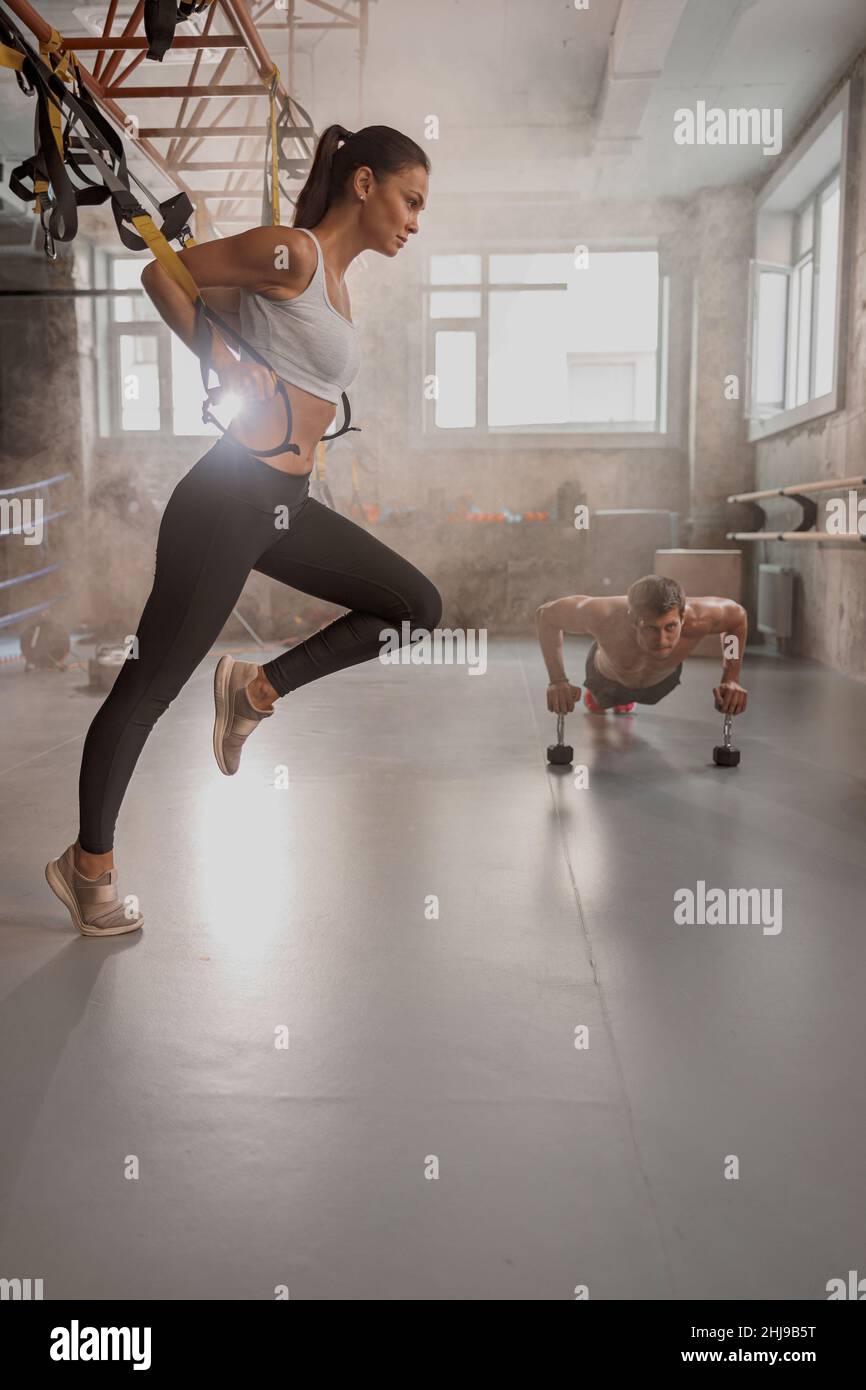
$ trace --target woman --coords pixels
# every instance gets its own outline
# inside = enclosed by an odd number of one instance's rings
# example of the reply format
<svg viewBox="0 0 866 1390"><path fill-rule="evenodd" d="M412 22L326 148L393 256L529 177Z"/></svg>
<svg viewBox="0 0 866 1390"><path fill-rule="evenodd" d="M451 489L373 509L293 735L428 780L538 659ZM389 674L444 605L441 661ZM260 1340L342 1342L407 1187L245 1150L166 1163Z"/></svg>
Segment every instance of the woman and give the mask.
<svg viewBox="0 0 866 1390"><path fill-rule="evenodd" d="M84 744L79 784L79 839L46 868L46 878L83 934L106 936L138 930L144 919L119 899L113 850L116 815L139 755L154 724L208 653L236 604L251 569L350 610L307 640L261 666L223 656L216 667L214 749L218 765L227 776L236 772L245 739L285 695L314 680L377 656L383 626L433 629L441 618L442 598L430 579L366 531L308 496L314 450L359 365L357 334L343 278L351 262L366 249L394 257L415 231L426 200L429 159L415 142L388 126L370 126L354 134L335 124L320 137L308 179L297 201L293 227L264 227L181 251L180 256L211 307L238 316L240 334L277 374L251 360L238 362L215 334L211 352L221 391L238 395L244 407L236 423L176 485L159 526L153 587L137 627L138 656L123 663L113 688L94 718ZM200 346L193 303L156 260L145 268L141 283L168 325L195 352ZM285 401L276 391L285 391L291 404L291 445Z"/></svg>

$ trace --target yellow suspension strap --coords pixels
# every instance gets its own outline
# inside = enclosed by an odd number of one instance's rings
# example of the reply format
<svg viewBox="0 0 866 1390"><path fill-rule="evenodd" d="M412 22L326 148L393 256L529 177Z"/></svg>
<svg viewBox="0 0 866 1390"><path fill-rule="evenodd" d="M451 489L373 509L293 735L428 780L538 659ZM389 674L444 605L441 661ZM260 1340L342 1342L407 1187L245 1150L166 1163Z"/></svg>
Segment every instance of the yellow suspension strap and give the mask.
<svg viewBox="0 0 866 1390"><path fill-rule="evenodd" d="M26 96L36 95L35 154L11 171L9 182L10 190L24 201L36 203L33 210L39 217L45 234L45 249L51 260L56 258L54 239L71 239L77 227L77 202L104 200L107 194L95 194L89 189L76 189L66 173L66 138L63 128L64 83L73 83L76 74L74 54L63 52L63 37L52 27L47 38L40 43L38 55L7 15L0 13L0 65L14 71L20 88ZM50 213L51 223L46 227L45 213Z"/></svg>
<svg viewBox="0 0 866 1390"><path fill-rule="evenodd" d="M40 56L47 68L63 81L69 81L68 66L69 55L62 51L62 36L52 27L48 38L39 44ZM25 68L26 54L5 43L0 43L0 66L6 67L21 75L19 83L25 91L21 78L26 76ZM53 140L61 159L64 155L61 108L50 102L48 114L48 119ZM34 181L35 213L42 215L42 197L49 189L49 179L39 176ZM62 55L57 63L52 66L51 55L56 53ZM32 94L32 85L26 94Z"/></svg>
<svg viewBox="0 0 866 1390"><path fill-rule="evenodd" d="M274 65L268 78L269 108L268 138L270 146L270 211L271 225L276 226L280 224L281 216L279 192L279 144L277 128L277 105L276 94L280 76L278 68ZM263 191L263 210L262 225L266 225L267 179L267 150L266 153L266 164L265 183Z"/></svg>
<svg viewBox="0 0 866 1390"><path fill-rule="evenodd" d="M48 68L52 67L51 55L58 54L58 61L53 66L54 75L61 81L71 82L72 78L69 61L70 55L62 50L62 37L53 27L47 40L40 42L39 47L40 56ZM48 114L52 136L61 160L65 156L62 123L62 111L59 105L49 103ZM34 211L41 219L43 208L42 196L48 192L49 181L40 178L34 181L35 203Z"/></svg>

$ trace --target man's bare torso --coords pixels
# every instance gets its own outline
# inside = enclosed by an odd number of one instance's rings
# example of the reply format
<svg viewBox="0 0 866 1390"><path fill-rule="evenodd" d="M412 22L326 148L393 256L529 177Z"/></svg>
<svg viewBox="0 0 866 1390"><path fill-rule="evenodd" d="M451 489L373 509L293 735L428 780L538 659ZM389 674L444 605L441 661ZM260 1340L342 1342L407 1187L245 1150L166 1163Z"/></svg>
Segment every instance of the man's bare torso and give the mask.
<svg viewBox="0 0 866 1390"><path fill-rule="evenodd" d="M688 656L707 633L708 624L704 615L709 600L693 599L687 601L680 638L672 651L661 656L645 651L636 642L634 625L628 615L628 600L624 595L605 600L605 607L593 615L592 633L598 644L594 664L601 675L628 688L640 689L660 683Z"/></svg>

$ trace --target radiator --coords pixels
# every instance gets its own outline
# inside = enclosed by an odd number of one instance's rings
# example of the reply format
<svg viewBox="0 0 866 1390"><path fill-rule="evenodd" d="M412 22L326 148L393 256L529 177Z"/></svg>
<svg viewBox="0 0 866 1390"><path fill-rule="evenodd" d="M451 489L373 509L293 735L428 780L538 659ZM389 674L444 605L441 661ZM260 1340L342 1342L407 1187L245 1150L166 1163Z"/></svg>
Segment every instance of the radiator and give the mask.
<svg viewBox="0 0 866 1390"><path fill-rule="evenodd" d="M759 564L758 615L757 626L759 631L784 639L792 635L793 585L795 572L793 568L771 564Z"/></svg>

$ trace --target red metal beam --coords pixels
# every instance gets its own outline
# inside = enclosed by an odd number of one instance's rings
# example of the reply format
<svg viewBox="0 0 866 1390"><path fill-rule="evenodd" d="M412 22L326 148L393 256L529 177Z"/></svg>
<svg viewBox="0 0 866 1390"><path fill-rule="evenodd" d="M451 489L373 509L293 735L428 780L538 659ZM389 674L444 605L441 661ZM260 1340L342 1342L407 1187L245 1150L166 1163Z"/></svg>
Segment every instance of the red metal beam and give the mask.
<svg viewBox="0 0 866 1390"><path fill-rule="evenodd" d="M128 75L142 63L146 57L146 50L140 50L133 58L122 71L118 74L114 80L111 90L107 95L114 93L124 84Z"/></svg>
<svg viewBox="0 0 866 1390"><path fill-rule="evenodd" d="M237 96L245 96L257 98L267 97L267 89L261 85L238 84L211 87L206 85L184 86L124 86L122 94L134 99L165 98L181 98L186 99L195 97L210 98ZM111 95L117 94L115 85L106 94Z"/></svg>
<svg viewBox="0 0 866 1390"><path fill-rule="evenodd" d="M109 8L106 20L103 29L103 35L107 37L111 36L111 32L117 6L118 0L110 0ZM98 53L93 71L94 79L99 80L105 51L103 50Z"/></svg>
<svg viewBox="0 0 866 1390"><path fill-rule="evenodd" d="M200 194L179 177L178 170L262 171L262 163L256 160L204 161L182 160L182 155L194 154L201 141L221 138L262 140L268 129L258 121L239 126L220 125L240 97L265 97L275 64L250 13L249 0L219 0L220 8L238 32L229 35L208 33L218 4L210 5L203 34L175 36L171 47L196 53L190 80L186 85L122 86L130 74L145 60L149 42L146 35L133 32L142 23L144 0L138 0L122 34L111 36L118 0L110 0L102 36L61 36L62 48L76 52L95 52L100 79L79 62L82 81L94 98L123 131L129 129L129 118L113 98L121 94L137 101L164 97L183 101L176 126L156 126L140 130L133 144L173 185L201 203L200 214L206 227L211 222L204 201L216 197L230 203L260 198L260 193L237 188ZM321 0L310 0L321 8L346 20L338 25L298 24L294 17L294 0L288 0L287 23L267 27L287 35L291 68L294 27L326 27L363 28L367 0L360 0L360 18L356 21ZM219 82L236 51L245 49L263 85L237 83L220 87ZM5 0L9 7L40 41L48 40L53 29L26 0ZM225 49L210 84L195 84L204 49ZM216 96L228 99L212 125L198 125L207 101ZM310 156L314 130L305 130L296 137L303 152L296 157L299 165ZM169 138L173 143L166 158L150 142L150 138ZM289 99L285 85L279 81L274 92L280 107ZM115 75L125 52L135 55L119 75ZM260 18L274 6L270 0L257 11ZM184 120L189 102L197 103L188 121Z"/></svg>
<svg viewBox="0 0 866 1390"><path fill-rule="evenodd" d="M111 82L122 58L122 50L117 50L112 53L105 66L100 79L103 88L107 87ZM122 38L132 35L142 19L144 11L144 0L137 0L136 5L124 28Z"/></svg>
<svg viewBox="0 0 866 1390"><path fill-rule="evenodd" d="M73 51L90 51L103 49L128 50L147 49L150 45L146 35L131 35L127 37L106 38L90 36L63 36L63 47ZM244 37L238 33L229 35L183 35L175 37L171 45L172 49L223 48L244 49L247 45ZM16 5L9 0L9 7L17 11Z"/></svg>
<svg viewBox="0 0 866 1390"><path fill-rule="evenodd" d="M273 60L263 42L255 24L250 17L243 0L220 0L222 9L229 15L239 34L243 35L252 60L257 64L259 75L264 81L268 78L274 66ZM281 84L278 88L278 95L281 101L287 94Z"/></svg>
<svg viewBox="0 0 866 1390"><path fill-rule="evenodd" d="M225 52L219 61L216 72L207 84L211 87L218 85L221 75L227 70L233 56L232 52ZM188 85L195 85L200 70L204 50L198 50L195 55L191 71L188 78ZM203 28L203 34L208 36L217 8L216 3L212 3L208 11ZM174 161L182 146L183 141L174 141L169 147L166 158L170 164ZM183 98L177 117L178 124L183 124L186 119L188 104L188 98ZM196 108L197 113L204 109L201 103Z"/></svg>

